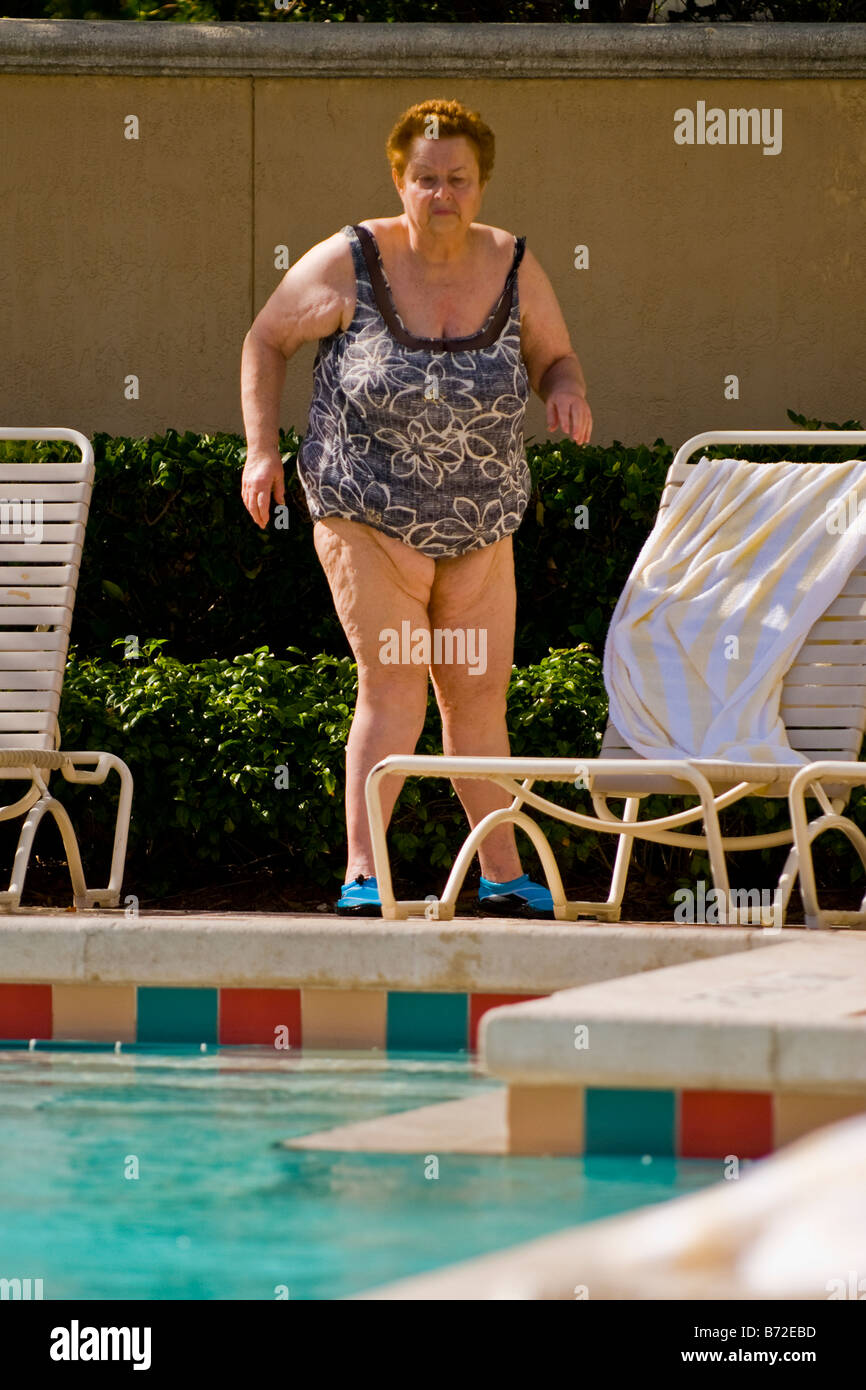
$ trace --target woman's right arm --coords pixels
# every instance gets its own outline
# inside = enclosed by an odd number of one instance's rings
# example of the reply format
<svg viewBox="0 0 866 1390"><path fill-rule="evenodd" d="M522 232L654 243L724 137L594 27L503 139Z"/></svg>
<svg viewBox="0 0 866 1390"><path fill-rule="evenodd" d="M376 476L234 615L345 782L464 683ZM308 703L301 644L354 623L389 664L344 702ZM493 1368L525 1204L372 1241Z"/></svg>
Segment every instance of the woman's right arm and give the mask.
<svg viewBox="0 0 866 1390"><path fill-rule="evenodd" d="M244 340L241 364L241 402L248 451L241 484L243 502L260 528L268 526L271 494L279 505L285 502L283 466L279 450L279 411L287 361L303 343L318 340L349 324L354 311L355 279L350 244L341 232L310 248L287 272L254 321Z"/></svg>

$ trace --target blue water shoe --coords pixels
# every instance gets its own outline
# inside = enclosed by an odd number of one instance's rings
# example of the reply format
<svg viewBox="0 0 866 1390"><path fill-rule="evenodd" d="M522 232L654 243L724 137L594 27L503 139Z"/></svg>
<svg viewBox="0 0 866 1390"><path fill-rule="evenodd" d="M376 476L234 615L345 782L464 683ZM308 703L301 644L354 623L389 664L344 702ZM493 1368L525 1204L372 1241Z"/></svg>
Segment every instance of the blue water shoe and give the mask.
<svg viewBox="0 0 866 1390"><path fill-rule="evenodd" d="M381 902L376 878L359 874L352 882L342 885L341 896L335 907L337 914L343 915L381 917Z"/></svg>
<svg viewBox="0 0 866 1390"><path fill-rule="evenodd" d="M552 897L548 888L531 880L527 873L518 878L504 883L497 883L481 877L478 900L478 909L482 914L506 918L548 919L554 917Z"/></svg>

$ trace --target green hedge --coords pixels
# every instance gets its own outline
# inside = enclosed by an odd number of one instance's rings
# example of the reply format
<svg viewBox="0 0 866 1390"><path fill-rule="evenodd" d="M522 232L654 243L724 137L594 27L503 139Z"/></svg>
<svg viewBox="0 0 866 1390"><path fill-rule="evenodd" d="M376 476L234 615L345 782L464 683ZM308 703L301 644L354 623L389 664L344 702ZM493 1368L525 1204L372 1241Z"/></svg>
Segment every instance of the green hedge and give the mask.
<svg viewBox="0 0 866 1390"><path fill-rule="evenodd" d="M60 712L62 747L114 751L130 765L135 781L128 884L144 880L151 894L170 886L192 861L228 865L282 850L316 883L331 884L342 872L345 830L343 799L344 749L356 693L356 668L349 659L320 655L283 661L264 648L227 660L210 659L188 666L167 655L153 641L138 659L111 662L70 654ZM589 651L552 652L542 663L513 672L509 703L514 753L593 757L597 753L607 708L599 658ZM393 844L401 865L446 866L467 827L450 784L409 782L394 821ZM110 842L112 796L66 783L58 776L51 785L84 830L83 842L105 860ZM431 691L429 716L417 751L440 753L439 724ZM574 863L589 851L584 843L573 843L563 862ZM566 788L573 805L581 793Z"/></svg>
<svg viewBox="0 0 866 1390"><path fill-rule="evenodd" d="M186 663L225 657L267 646L280 656L295 648L306 654L350 655L312 541L312 528L294 466L300 439L294 431L281 433L289 510L288 530L259 530L242 505L239 486L246 446L238 435L170 431L145 440L94 434L96 475L71 637L81 655L115 659L114 641L132 634L142 643L160 637L173 657ZM654 518L673 448L660 439L651 446L575 446L571 441L528 443L527 457L533 480L533 496L515 543L518 601L517 664L542 661L549 650L591 642L599 651L616 601ZM74 445L0 441L0 458L75 458ZM749 457L783 457L784 449L748 450ZM576 528L578 506L588 508L588 529ZM821 423L787 412L800 426L816 428ZM837 457L843 450L815 450L817 457Z"/></svg>
<svg viewBox="0 0 866 1390"><path fill-rule="evenodd" d="M278 10L273 0L53 0L7 0L0 8L0 14L12 17L30 17L187 22L229 21L322 22L419 22L644 23L659 7L651 0L587 0L586 8L576 9L575 0L319 0L290 0ZM685 9L666 16L672 22L738 21L854 22L866 19L866 0L685 0Z"/></svg>

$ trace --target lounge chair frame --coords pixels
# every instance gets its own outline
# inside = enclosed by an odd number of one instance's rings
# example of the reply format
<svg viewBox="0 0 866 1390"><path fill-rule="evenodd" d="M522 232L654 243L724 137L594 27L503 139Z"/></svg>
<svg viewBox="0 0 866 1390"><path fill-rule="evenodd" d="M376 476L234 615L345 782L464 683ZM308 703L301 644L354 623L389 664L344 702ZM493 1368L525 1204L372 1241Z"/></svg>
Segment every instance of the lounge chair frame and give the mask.
<svg viewBox="0 0 866 1390"><path fill-rule="evenodd" d="M61 835L72 882L74 909L118 905L126 855L133 787L131 769L117 756L107 752L61 750L58 717L81 557L94 476L94 456L90 440L80 432L62 427L0 429L0 440L71 440L81 451L81 462L43 463L0 462L0 500L6 507L0 534L0 780L30 781L30 787L16 802L0 807L0 821L25 816L18 840L8 889L0 893L0 912L22 911L21 900L36 831L46 813L54 817ZM103 783L112 769L119 775L120 789L108 885L102 888L87 888L77 837L66 808L50 794L49 781L53 770L72 783ZM40 539L26 540L19 515L15 527L15 502L39 503Z"/></svg>

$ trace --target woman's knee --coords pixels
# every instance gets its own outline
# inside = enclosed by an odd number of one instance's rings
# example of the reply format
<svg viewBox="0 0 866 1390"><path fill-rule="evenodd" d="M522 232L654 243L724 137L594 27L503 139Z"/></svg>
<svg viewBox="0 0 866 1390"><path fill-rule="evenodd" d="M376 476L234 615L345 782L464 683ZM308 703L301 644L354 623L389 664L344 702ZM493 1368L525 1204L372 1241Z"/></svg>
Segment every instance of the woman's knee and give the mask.
<svg viewBox="0 0 866 1390"><path fill-rule="evenodd" d="M382 723L403 730L416 728L419 733L425 719L428 699L428 674L426 668L384 665L375 661L358 663L358 706L379 719Z"/></svg>
<svg viewBox="0 0 866 1390"><path fill-rule="evenodd" d="M451 718L465 714L488 721L505 718L510 670L490 669L484 671L468 665L440 665L430 669L437 701L443 718Z"/></svg>

